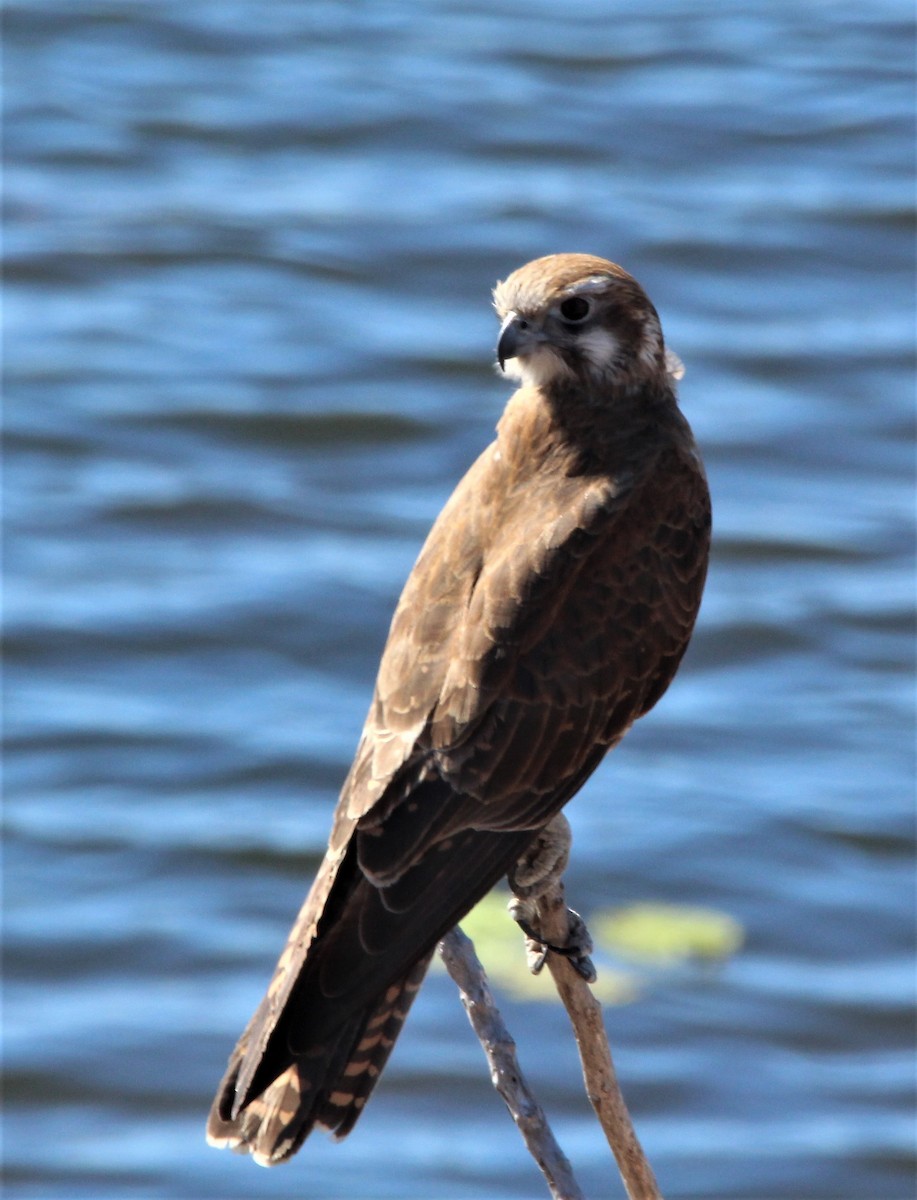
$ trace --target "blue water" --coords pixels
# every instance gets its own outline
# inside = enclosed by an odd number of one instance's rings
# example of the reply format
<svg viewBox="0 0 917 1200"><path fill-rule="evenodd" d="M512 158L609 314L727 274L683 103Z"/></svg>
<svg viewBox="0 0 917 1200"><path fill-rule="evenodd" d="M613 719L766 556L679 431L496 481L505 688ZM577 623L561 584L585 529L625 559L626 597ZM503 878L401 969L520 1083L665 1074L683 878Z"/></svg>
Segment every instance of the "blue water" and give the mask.
<svg viewBox="0 0 917 1200"><path fill-rule="evenodd" d="M568 893L583 912L647 899L718 908L744 925L745 947L725 965L643 971L636 1001L608 1011L612 1045L638 1129L669 1200L903 1200L913 1194L913 925L912 14L905 2L581 3L569 12L548 1L323 3L11 0L6 7L6 853L6 1194L12 1197L337 1198L342 1200L541 1197L545 1188L488 1081L484 1061L446 976L429 979L374 1100L347 1143L315 1137L292 1163L271 1173L203 1145L203 1119L230 1047L257 1000L323 848L332 806L359 733L392 606L426 530L459 475L489 437L508 390L494 375L493 281L539 253L582 249L618 259L645 284L687 369L681 396L708 463L715 508L715 555L700 625L677 684L568 808L577 840ZM590 1198L623 1194L586 1104L562 1012L503 998L524 1065Z"/></svg>

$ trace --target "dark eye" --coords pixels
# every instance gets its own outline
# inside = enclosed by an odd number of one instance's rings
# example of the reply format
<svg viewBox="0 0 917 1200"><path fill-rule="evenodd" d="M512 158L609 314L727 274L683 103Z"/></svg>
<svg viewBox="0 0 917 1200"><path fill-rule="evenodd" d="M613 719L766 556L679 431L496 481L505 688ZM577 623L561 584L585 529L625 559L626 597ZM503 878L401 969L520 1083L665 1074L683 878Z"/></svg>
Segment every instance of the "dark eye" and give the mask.
<svg viewBox="0 0 917 1200"><path fill-rule="evenodd" d="M571 322L579 322L585 319L591 310L591 306L588 300L578 296L574 296L565 300L560 304L559 309L560 313L564 320Z"/></svg>

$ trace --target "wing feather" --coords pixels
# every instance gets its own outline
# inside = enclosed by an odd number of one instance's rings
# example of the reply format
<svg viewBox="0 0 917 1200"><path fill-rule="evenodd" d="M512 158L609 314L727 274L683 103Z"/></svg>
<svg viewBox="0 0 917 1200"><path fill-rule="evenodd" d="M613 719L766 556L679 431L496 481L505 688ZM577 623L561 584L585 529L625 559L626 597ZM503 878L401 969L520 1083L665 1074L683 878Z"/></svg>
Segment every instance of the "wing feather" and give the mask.
<svg viewBox="0 0 917 1200"><path fill-rule="evenodd" d="M236 1048L211 1116L211 1136L273 1163L292 1153L316 1122L345 1134L356 1119L394 1040L436 941L503 875L528 842L582 784L610 747L664 693L688 642L702 589L709 531L709 499L689 439L668 431L629 460L625 445L618 475L590 474L551 444L542 428L513 428L513 422L550 420L528 396L527 407L506 410L499 440L476 461L432 528L396 609L363 735L340 799L326 857L294 927L264 999ZM386 1039L367 1043L382 1028Z"/></svg>

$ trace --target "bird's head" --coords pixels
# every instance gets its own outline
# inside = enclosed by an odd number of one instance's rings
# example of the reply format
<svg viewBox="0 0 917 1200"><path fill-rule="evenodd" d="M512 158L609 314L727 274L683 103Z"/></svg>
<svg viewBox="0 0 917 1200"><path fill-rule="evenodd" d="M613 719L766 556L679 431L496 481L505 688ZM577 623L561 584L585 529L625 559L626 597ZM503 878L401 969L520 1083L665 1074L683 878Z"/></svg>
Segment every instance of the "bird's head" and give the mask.
<svg viewBox="0 0 917 1200"><path fill-rule="evenodd" d="M598 257L581 254L556 254L537 259L518 269L494 288L494 305L502 323L497 351L500 368L506 375L520 379L524 385L546 389L581 384L590 392L609 388L638 387L664 379L668 368L662 333L657 312L639 284L617 264Z"/></svg>

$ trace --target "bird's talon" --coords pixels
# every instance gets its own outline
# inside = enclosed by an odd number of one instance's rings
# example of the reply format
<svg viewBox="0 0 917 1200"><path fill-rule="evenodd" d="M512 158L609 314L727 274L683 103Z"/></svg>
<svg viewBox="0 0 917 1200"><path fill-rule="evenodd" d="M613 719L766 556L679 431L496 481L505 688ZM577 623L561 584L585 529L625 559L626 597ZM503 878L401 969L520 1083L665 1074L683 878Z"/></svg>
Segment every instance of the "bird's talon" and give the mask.
<svg viewBox="0 0 917 1200"><path fill-rule="evenodd" d="M547 960L548 948L527 938L526 947L526 954L528 966L531 974L536 975L541 973Z"/></svg>
<svg viewBox="0 0 917 1200"><path fill-rule="evenodd" d="M597 972L591 957L584 955L580 955L571 958L571 964L584 981L589 984L595 983L597 979Z"/></svg>
<svg viewBox="0 0 917 1200"><path fill-rule="evenodd" d="M534 915L531 903L517 898L509 902L508 908L511 915L526 937L526 951L529 968L532 974L539 974L544 967L549 951L568 958L577 973L589 983L595 982L597 976L595 968L589 955L593 948L591 938L582 917L573 910L568 909L569 928L568 941L563 947L546 941L534 929L531 919Z"/></svg>

